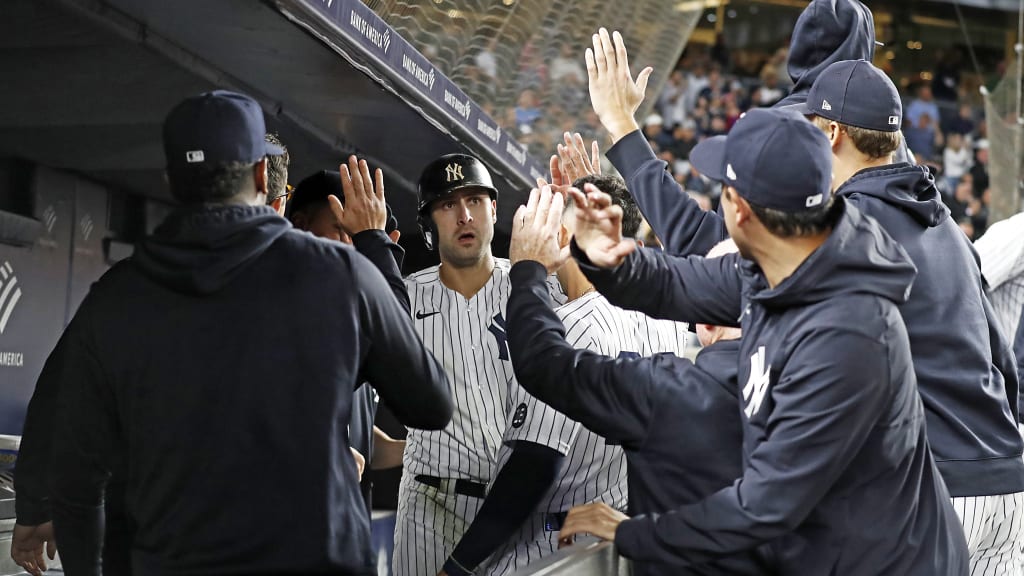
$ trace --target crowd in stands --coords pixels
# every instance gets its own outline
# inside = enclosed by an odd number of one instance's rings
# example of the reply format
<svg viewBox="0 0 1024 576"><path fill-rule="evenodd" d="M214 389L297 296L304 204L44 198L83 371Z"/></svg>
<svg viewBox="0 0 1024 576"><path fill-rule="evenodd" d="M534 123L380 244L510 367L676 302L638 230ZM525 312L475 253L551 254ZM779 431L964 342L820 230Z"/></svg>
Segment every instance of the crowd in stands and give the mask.
<svg viewBox="0 0 1024 576"><path fill-rule="evenodd" d="M688 161L689 152L701 139L727 133L739 116L751 108L772 106L787 95L792 86L786 65L788 55L786 46L751 62L745 56L739 66L722 42L712 47L689 46L656 97L648 96L654 107L643 122L644 133L682 188L707 209L717 209L719 186L695 171ZM930 167L954 219L972 240L982 236L988 224L988 146L982 105L972 97L977 91L974 78L961 74L957 57L942 57L930 77L924 76L901 88L904 99L903 135L917 162ZM516 107L492 112L504 129L512 132L537 158L547 158L551 141L560 141L564 132L577 132L608 147L599 121L588 103L586 69L569 43L565 43L557 57L543 61L524 53L519 76L519 96ZM476 66L485 77L494 69L486 50L477 57Z"/></svg>

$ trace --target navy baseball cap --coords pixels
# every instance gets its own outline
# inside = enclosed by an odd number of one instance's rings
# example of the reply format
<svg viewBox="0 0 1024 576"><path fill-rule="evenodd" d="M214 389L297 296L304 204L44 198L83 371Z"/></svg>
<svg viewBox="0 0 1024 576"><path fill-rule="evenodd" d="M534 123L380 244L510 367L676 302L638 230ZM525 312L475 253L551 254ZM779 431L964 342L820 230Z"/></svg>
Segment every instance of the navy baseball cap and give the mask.
<svg viewBox="0 0 1024 576"><path fill-rule="evenodd" d="M738 119L728 135L709 138L699 143L691 152L689 161L701 174L734 187L743 198L758 206L790 213L800 212L826 203L831 195L832 176L832 153L829 141L822 131L809 122L797 111L790 109L768 109L761 108L751 110Z"/></svg>
<svg viewBox="0 0 1024 576"><path fill-rule="evenodd" d="M902 118L902 104L897 88L885 73L865 60L849 60L833 63L824 70L811 87L806 101L800 111L808 115L813 114L843 124L876 131L893 132L900 130Z"/></svg>
<svg viewBox="0 0 1024 576"><path fill-rule="evenodd" d="M310 206L327 201L328 196L336 196L344 206L345 202L340 172L336 171L320 170L304 179L297 185L287 206L289 218ZM385 226L385 232L390 233L398 228L398 223L389 204L386 203L387 219Z"/></svg>
<svg viewBox="0 0 1024 576"><path fill-rule="evenodd" d="M284 155L284 150L279 146L266 142L265 137L266 129L262 109L256 101L245 95L224 90L217 90L188 98L176 106L166 117L163 128L163 140L168 172L186 171L197 166L232 162L253 163L268 155Z"/></svg>

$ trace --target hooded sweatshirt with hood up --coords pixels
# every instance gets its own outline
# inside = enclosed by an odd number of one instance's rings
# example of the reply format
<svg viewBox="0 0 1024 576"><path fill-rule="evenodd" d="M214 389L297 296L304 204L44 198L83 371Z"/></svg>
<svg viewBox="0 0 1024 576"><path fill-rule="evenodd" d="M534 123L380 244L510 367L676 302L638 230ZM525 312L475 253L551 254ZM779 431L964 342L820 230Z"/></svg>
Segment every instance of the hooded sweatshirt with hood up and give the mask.
<svg viewBox="0 0 1024 576"><path fill-rule="evenodd" d="M453 413L444 370L417 337L410 318L379 271L353 248L298 232L267 206L181 207L138 247L135 256L113 267L92 288L65 334L63 360L70 377L60 383L52 466L53 515L66 571L71 575L100 573L99 554L102 531L102 486L119 461L127 472L126 508L135 526L132 560L135 575L290 573L375 574L367 514L360 495L347 432L353 389L368 379L405 425L433 429L445 426Z"/></svg>
<svg viewBox="0 0 1024 576"><path fill-rule="evenodd" d="M872 61L875 47L875 36L873 16L870 10L858 0L813 0L800 15L792 33L787 65L789 74L794 84L790 94L773 107L783 107L806 102L807 94L814 82L823 71L835 62L860 59Z"/></svg>
<svg viewBox="0 0 1024 576"><path fill-rule="evenodd" d="M842 211L828 239L787 278L772 289L757 265L733 253L716 259L672 257L646 248L634 252L617 269L595 269L575 244L574 252L585 274L611 303L638 310L657 318L743 326L738 382L742 386L738 408L744 429L743 475L731 485L700 502L664 513L638 516L620 523L615 536L616 547L625 557L656 562L699 562L748 550L767 543L767 557L780 574L951 576L968 574L968 553L962 528L931 455L906 332L897 307L908 295L916 273L908 255L871 219L840 198Z"/></svg>

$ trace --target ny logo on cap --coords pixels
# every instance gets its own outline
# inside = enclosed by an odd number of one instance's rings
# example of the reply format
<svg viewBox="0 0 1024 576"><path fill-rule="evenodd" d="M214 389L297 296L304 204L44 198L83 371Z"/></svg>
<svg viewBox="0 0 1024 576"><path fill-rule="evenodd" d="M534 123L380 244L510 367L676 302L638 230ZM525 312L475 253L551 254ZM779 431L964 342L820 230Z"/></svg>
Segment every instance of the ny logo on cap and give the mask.
<svg viewBox="0 0 1024 576"><path fill-rule="evenodd" d="M200 150L192 150L186 152L186 159L187 163L197 163L204 162L205 158L204 151Z"/></svg>
<svg viewBox="0 0 1024 576"><path fill-rule="evenodd" d="M830 104L827 100L823 100L823 101L821 106L822 110L828 111L832 110L832 106Z"/></svg>
<svg viewBox="0 0 1024 576"><path fill-rule="evenodd" d="M731 180L737 180L737 176L731 164L727 164L726 169L726 176Z"/></svg>
<svg viewBox="0 0 1024 576"><path fill-rule="evenodd" d="M890 116L889 115L888 123L889 125L893 125L894 126L899 125L899 117L894 115Z"/></svg>
<svg viewBox="0 0 1024 576"><path fill-rule="evenodd" d="M464 178L462 171L462 165L455 163L453 163L446 166L445 170L446 174L446 182L451 182L454 180L463 180Z"/></svg>
<svg viewBox="0 0 1024 576"><path fill-rule="evenodd" d="M806 207L812 207L820 205L823 203L823 198L824 198L822 193L818 193L818 194L807 197L805 203Z"/></svg>

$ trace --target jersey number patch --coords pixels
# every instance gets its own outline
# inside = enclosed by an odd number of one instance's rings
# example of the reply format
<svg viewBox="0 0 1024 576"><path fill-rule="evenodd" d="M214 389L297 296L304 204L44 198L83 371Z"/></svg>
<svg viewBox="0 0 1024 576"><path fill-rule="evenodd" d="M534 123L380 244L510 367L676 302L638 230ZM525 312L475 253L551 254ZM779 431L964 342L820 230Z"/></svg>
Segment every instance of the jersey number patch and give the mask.
<svg viewBox="0 0 1024 576"><path fill-rule="evenodd" d="M500 313L493 317L493 323L488 327L488 331L494 336L499 353L499 359L504 360L510 360L509 348L507 343L506 322Z"/></svg>
<svg viewBox="0 0 1024 576"><path fill-rule="evenodd" d="M514 413L513 418L511 423L513 427L517 429L523 426L526 420L528 408L526 403L519 404Z"/></svg>

